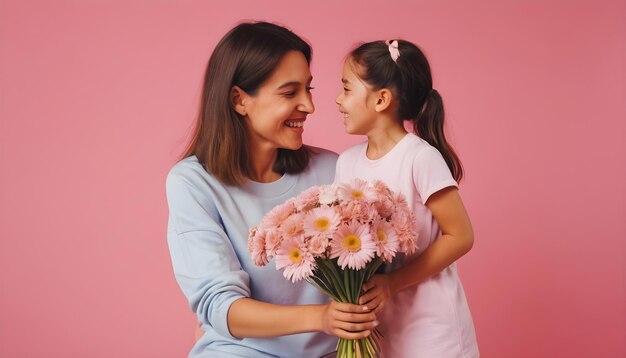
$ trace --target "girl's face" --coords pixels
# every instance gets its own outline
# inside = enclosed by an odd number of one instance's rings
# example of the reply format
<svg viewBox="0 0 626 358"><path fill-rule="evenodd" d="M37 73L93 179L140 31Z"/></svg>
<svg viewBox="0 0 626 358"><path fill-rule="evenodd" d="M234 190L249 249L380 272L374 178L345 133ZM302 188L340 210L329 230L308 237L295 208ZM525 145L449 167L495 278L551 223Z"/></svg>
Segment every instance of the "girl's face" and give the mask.
<svg viewBox="0 0 626 358"><path fill-rule="evenodd" d="M293 150L299 149L303 143L302 138L303 128L307 115L314 112L310 85L312 78L308 64L303 54L297 51L291 51L286 53L272 74L259 88L255 96L244 94L242 99L246 113L245 119L253 150L276 149L281 148Z"/></svg>
<svg viewBox="0 0 626 358"><path fill-rule="evenodd" d="M342 77L343 88L336 99L336 102L339 106L339 110L344 116L344 125L347 133L352 134L366 135L373 127L377 113L374 108L375 104L375 99L373 99L371 88L361 79L355 71L356 64L349 58L344 62Z"/></svg>

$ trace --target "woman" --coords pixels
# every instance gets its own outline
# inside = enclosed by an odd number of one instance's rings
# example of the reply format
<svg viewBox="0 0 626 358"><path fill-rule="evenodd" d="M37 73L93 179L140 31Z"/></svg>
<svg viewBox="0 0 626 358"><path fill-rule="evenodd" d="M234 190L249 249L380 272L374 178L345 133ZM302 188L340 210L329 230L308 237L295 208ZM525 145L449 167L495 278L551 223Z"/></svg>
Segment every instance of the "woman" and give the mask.
<svg viewBox="0 0 626 358"><path fill-rule="evenodd" d="M240 24L227 33L214 50L207 67L200 111L193 137L183 159L172 168L167 179L167 195L169 208L168 241L176 279L205 331L190 353L189 357L319 357L334 350L337 336L350 339L366 337L377 324L375 316L362 306L331 302L313 287L305 283L293 284L271 265L266 267L255 267L247 250L247 232L269 210L311 186L329 183L333 181L336 155L326 150L303 146L302 134L307 115L313 113L314 107L311 99L310 46L287 29L273 24L261 22Z"/></svg>

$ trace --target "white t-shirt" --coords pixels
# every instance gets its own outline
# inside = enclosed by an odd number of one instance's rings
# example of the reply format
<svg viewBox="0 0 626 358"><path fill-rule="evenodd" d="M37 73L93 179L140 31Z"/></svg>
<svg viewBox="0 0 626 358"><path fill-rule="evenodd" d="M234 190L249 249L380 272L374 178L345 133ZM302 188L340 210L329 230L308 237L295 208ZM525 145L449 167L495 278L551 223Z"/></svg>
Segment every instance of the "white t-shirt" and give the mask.
<svg viewBox="0 0 626 358"><path fill-rule="evenodd" d="M440 273L417 285L401 291L387 304L380 318L381 324L379 328L385 336L383 347L384 356L396 358L436 357L438 358L475 357L479 356L473 323L462 286L454 263ZM417 257L441 235L439 227L431 212L425 204L432 194L444 188L457 185L440 153L424 140L413 134L409 133L380 159L372 160L366 157L367 142L356 145L343 152L338 159L335 179L336 183L346 182L353 178L359 178L367 180L381 180L387 184L391 190L403 193L419 221L420 227L416 253L409 257L397 257L389 266L389 270L394 270L404 265Z"/></svg>

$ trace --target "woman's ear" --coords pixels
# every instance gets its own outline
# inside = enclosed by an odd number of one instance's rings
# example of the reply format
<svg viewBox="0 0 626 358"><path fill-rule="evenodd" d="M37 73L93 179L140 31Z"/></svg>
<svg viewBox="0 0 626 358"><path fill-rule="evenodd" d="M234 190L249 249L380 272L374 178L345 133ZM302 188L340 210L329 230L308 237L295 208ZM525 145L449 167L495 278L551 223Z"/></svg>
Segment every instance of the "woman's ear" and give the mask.
<svg viewBox="0 0 626 358"><path fill-rule="evenodd" d="M233 86L231 93L231 104L233 108L236 112L242 116L246 116L247 113L246 106L247 93L237 86Z"/></svg>
<svg viewBox="0 0 626 358"><path fill-rule="evenodd" d="M377 93L375 109L378 112L382 112L386 110L391 104L393 98L393 94L390 89L385 88L383 88L379 90L378 89Z"/></svg>

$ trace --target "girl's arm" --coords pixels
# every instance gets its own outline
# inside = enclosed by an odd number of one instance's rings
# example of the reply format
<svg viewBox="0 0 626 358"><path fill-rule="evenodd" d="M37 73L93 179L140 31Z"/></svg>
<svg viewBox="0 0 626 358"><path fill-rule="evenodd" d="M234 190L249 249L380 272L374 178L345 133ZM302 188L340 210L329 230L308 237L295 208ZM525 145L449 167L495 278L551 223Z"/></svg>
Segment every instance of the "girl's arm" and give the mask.
<svg viewBox="0 0 626 358"><path fill-rule="evenodd" d="M442 233L441 237L428 247L417 259L406 266L390 274L391 288L396 292L421 282L440 272L471 250L474 239L471 223L456 187L448 187L432 195L425 204L431 211L440 228Z"/></svg>
<svg viewBox="0 0 626 358"><path fill-rule="evenodd" d="M233 302L228 313L228 325L232 336L240 338L265 338L306 332L319 331L342 338L355 339L367 337L372 329L378 324L375 315L363 306L334 302L322 305L310 305L292 306L276 305L258 301L248 298L243 298Z"/></svg>
<svg viewBox="0 0 626 358"><path fill-rule="evenodd" d="M360 299L360 304L365 304L376 313L382 310L386 301L394 294L403 289L420 283L443 270L472 249L474 237L471 223L460 196L456 187L447 187L431 195L426 204L431 211L443 234L415 260L398 270L388 274L375 276L363 286L364 295Z"/></svg>

